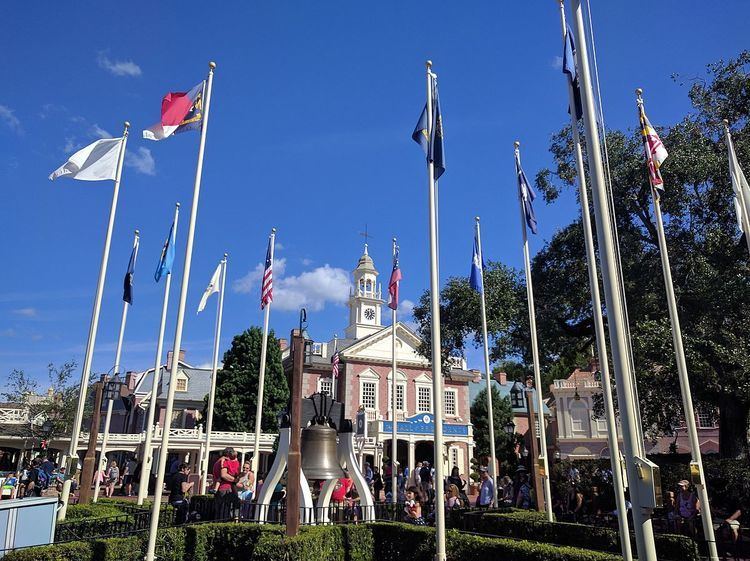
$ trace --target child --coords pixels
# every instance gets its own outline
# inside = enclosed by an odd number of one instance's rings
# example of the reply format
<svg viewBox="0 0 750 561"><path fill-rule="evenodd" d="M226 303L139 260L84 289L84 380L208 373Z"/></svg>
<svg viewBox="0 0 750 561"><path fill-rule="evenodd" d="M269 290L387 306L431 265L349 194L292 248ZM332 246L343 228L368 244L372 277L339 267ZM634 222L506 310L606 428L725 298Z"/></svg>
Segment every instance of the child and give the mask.
<svg viewBox="0 0 750 561"><path fill-rule="evenodd" d="M419 489L415 486L407 488L406 495L406 500L404 509L405 515L405 521L416 525L425 526L426 524L422 516L422 512L420 500L421 499Z"/></svg>

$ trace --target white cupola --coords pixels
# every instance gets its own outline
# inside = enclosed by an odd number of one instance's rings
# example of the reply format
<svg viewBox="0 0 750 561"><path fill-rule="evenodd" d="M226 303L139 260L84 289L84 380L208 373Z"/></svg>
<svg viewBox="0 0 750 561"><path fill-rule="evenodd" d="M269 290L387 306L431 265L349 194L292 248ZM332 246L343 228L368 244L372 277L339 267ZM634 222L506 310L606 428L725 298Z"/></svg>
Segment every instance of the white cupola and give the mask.
<svg viewBox="0 0 750 561"><path fill-rule="evenodd" d="M349 324L346 330L346 338L359 339L382 329L381 316L381 307L384 302L381 297L381 287L377 282L378 272L375 268L372 258L368 255L368 245L364 244L364 254L360 258L357 266L353 272L354 287L350 291L349 301L350 315Z"/></svg>

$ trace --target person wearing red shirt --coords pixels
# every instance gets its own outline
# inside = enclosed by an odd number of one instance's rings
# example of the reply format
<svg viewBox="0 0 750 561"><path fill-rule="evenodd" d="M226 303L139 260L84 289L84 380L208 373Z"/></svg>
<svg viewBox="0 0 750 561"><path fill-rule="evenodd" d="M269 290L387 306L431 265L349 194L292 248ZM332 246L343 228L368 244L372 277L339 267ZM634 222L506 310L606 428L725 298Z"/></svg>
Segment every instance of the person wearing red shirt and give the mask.
<svg viewBox="0 0 750 561"><path fill-rule="evenodd" d="M236 484L240 476L240 468L236 452L232 447L227 447L222 452L221 456L214 464L212 470L216 492L215 497L215 504L216 520L222 520L231 519L233 508L238 502L238 497L236 488Z"/></svg>

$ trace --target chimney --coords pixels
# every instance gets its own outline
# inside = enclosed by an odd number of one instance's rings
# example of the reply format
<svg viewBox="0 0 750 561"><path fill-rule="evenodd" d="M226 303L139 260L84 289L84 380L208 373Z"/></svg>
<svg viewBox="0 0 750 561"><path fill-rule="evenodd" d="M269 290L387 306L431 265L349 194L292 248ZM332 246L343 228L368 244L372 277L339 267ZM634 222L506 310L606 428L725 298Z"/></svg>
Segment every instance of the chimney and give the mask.
<svg viewBox="0 0 750 561"><path fill-rule="evenodd" d="M167 360L166 369L169 370L171 369L173 356L173 352L174 351L170 350L167 355ZM180 350L178 355L178 359L179 361L184 363L185 361L185 353L187 353L183 350Z"/></svg>
<svg viewBox="0 0 750 561"><path fill-rule="evenodd" d="M289 345L288 340L289 339L283 338L279 338L278 341L280 350L283 351L287 349Z"/></svg>
<svg viewBox="0 0 750 561"><path fill-rule="evenodd" d="M128 389L132 391L135 387L138 377L138 373L133 371L127 371L125 377L125 384Z"/></svg>
<svg viewBox="0 0 750 561"><path fill-rule="evenodd" d="M493 372L493 377L499 384L503 386L507 385L507 373L505 372Z"/></svg>

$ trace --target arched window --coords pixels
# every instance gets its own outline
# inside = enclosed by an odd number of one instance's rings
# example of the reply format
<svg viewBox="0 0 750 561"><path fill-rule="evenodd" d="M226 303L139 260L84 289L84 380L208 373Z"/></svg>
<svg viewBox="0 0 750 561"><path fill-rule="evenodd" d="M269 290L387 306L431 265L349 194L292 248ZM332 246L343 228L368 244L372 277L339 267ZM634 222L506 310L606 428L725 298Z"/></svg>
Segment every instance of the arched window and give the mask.
<svg viewBox="0 0 750 561"><path fill-rule="evenodd" d="M366 293L368 293L368 294L372 292L372 281L368 279L366 282Z"/></svg>
<svg viewBox="0 0 750 561"><path fill-rule="evenodd" d="M360 295L363 294L364 294L365 288L365 283L364 279L360 279L359 284L359 289Z"/></svg>

